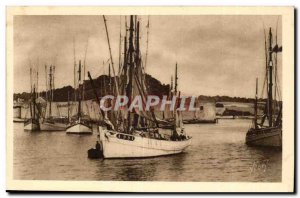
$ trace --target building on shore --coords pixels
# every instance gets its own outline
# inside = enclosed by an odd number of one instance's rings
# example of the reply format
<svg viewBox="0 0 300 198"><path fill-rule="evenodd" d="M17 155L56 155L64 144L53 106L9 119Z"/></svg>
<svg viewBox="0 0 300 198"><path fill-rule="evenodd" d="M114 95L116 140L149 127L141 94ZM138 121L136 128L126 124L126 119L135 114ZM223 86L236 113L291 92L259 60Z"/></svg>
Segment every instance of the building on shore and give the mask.
<svg viewBox="0 0 300 198"><path fill-rule="evenodd" d="M198 98L197 98L195 102L195 107L198 109L195 111L185 111L181 114L183 114L183 122L186 124L208 123L216 123L216 105L215 101L211 100L205 100Z"/></svg>

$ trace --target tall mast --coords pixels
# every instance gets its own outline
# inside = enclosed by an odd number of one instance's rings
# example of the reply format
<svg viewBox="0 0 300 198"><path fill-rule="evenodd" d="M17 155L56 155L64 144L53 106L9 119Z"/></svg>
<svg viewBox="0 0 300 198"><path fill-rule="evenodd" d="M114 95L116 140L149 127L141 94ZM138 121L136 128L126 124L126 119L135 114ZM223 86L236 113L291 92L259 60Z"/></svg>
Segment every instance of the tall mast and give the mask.
<svg viewBox="0 0 300 198"><path fill-rule="evenodd" d="M33 95L32 93L33 97L33 104L32 102L33 108L33 114L32 118L35 119L36 118L36 114L35 110L36 102L35 93L36 95L35 90L35 85L33 85Z"/></svg>
<svg viewBox="0 0 300 198"><path fill-rule="evenodd" d="M126 76L127 72L127 63L128 65L127 58L127 36L125 36L124 39L124 57L123 66L124 72L124 76ZM122 89L122 93L123 95L123 91ZM121 75L121 72L120 73Z"/></svg>
<svg viewBox="0 0 300 198"><path fill-rule="evenodd" d="M146 71L147 61L148 51L149 37L149 30L150 26L149 19L149 15L148 18L148 23L146 27L147 27L147 34L146 49L145 60L144 67L145 73Z"/></svg>
<svg viewBox="0 0 300 198"><path fill-rule="evenodd" d="M272 34L271 29L270 27L269 34L269 65L269 84L268 95L268 99L269 113L268 111L269 117L268 116L269 122L269 126L272 127L273 116L273 112L272 105L273 104L272 100L272 85L273 87L272 76L273 69L272 54L273 50L272 49Z"/></svg>
<svg viewBox="0 0 300 198"><path fill-rule="evenodd" d="M130 30L129 41L129 48L128 52L129 58L129 79L127 87L126 94L128 98L128 108L130 107L132 98L132 90L133 72L134 67L133 60L133 54L134 50L133 41L133 32L134 30L133 25L134 27L133 21L133 17L131 14L130 19L130 25L129 32ZM128 111L128 118L127 116L128 122L128 129L127 127L128 131L131 125L130 111Z"/></svg>
<svg viewBox="0 0 300 198"><path fill-rule="evenodd" d="M39 79L39 72L37 70L37 86L36 90L37 94L37 97L39 97L38 87Z"/></svg>
<svg viewBox="0 0 300 198"><path fill-rule="evenodd" d="M140 23L141 22L137 21L136 30L136 42L135 63L137 69L136 73L137 73L139 77L140 75L140 82L143 82L143 75L141 63L140 58L140 49L139 36L140 38L139 31Z"/></svg>
<svg viewBox="0 0 300 198"><path fill-rule="evenodd" d="M52 65L50 65L49 80L49 87L50 91L49 102L49 115L51 118L52 112L52 103L51 103L53 98L52 85Z"/></svg>
<svg viewBox="0 0 300 198"><path fill-rule="evenodd" d="M55 82L55 65L53 65L52 72L52 101L54 101L54 96Z"/></svg>
<svg viewBox="0 0 300 198"><path fill-rule="evenodd" d="M83 82L82 84L83 88L82 95L82 99L84 102L85 94L85 82L84 84L85 80L86 66L86 60L88 45L89 41L89 37L87 40L85 51L85 53L83 67Z"/></svg>
<svg viewBox="0 0 300 198"><path fill-rule="evenodd" d="M39 58L38 56L37 63L37 87L36 85L37 99L40 95L39 90Z"/></svg>
<svg viewBox="0 0 300 198"><path fill-rule="evenodd" d="M82 88L80 81L81 83L81 60L79 60L78 76L78 114L77 112L78 119L80 118L81 114L81 86Z"/></svg>
<svg viewBox="0 0 300 198"><path fill-rule="evenodd" d="M32 90L32 69L30 65L30 86L31 98L31 100L33 96L31 95L33 95ZM31 118L33 118L32 105L32 101L30 101L30 114Z"/></svg>
<svg viewBox="0 0 300 198"><path fill-rule="evenodd" d="M254 120L255 129L257 129L257 109L258 95L258 78L256 78L256 91L255 96L254 111L254 117L255 115Z"/></svg>
<svg viewBox="0 0 300 198"><path fill-rule="evenodd" d="M32 69L30 65L30 91L32 94Z"/></svg>
<svg viewBox="0 0 300 198"><path fill-rule="evenodd" d="M67 102L68 110L68 120L70 123L70 103L69 90L68 92L68 104Z"/></svg>
<svg viewBox="0 0 300 198"><path fill-rule="evenodd" d="M139 43L139 26L140 24L138 20L136 28L136 61L139 61L139 54L140 50Z"/></svg>
<svg viewBox="0 0 300 198"><path fill-rule="evenodd" d="M48 79L47 81L48 77L47 70L47 65L45 65L45 79L46 83L45 81L46 85L46 91L45 89L46 95L46 100L48 100Z"/></svg>
<svg viewBox="0 0 300 198"><path fill-rule="evenodd" d="M174 95L177 96L177 91L178 81L177 83L178 79L177 68L177 63L176 61L175 74L175 84L174 91Z"/></svg>
<svg viewBox="0 0 300 198"><path fill-rule="evenodd" d="M73 73L74 77L74 101L76 101L76 58L75 43L75 39L73 36L73 54L74 58L73 56L74 60L74 64L73 68L74 66L73 70L74 74Z"/></svg>

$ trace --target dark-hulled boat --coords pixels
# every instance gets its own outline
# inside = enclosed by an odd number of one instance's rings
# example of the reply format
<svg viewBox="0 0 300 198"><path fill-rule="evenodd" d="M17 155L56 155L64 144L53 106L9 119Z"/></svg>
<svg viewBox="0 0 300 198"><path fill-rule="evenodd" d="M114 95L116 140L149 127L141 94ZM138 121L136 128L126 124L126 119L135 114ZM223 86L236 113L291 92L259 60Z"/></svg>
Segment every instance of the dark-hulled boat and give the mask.
<svg viewBox="0 0 300 198"><path fill-rule="evenodd" d="M273 92L276 99L277 81L277 53L282 52L282 47L278 47L277 42L277 34L276 37L276 43L273 48L272 41L273 41L271 27L269 33L268 43L269 47L267 53L267 45L265 39L266 57L266 81L268 85L267 88L267 101L264 109L264 113L261 119L261 123L258 123L258 112L257 85L258 80L256 78L256 95L254 107L255 111L255 117L254 115L253 125L248 131L246 135L246 144L250 146L258 146L275 147L282 148L282 101L273 100ZM275 74L275 85L273 88L273 74ZM274 58L274 64L273 61L273 56ZM268 122L265 121L268 120Z"/></svg>

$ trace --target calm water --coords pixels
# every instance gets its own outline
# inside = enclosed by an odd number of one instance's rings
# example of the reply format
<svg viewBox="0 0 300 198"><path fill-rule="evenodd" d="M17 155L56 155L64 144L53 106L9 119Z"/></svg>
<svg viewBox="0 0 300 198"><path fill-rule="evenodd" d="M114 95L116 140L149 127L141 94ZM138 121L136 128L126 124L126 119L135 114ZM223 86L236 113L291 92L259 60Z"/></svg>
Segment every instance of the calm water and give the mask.
<svg viewBox="0 0 300 198"><path fill-rule="evenodd" d="M268 181L277 182L281 181L282 154L279 150L247 147L244 142L246 132L250 125L251 120L220 120L218 124L185 125L186 130L193 138L192 146L187 149L185 153L173 156L141 159L129 159L131 160L118 159L92 160L87 158L87 150L95 146L96 134L84 136L72 135L68 135L63 132L24 132L22 123L14 123L14 179L62 180L137 180L160 181Z"/></svg>

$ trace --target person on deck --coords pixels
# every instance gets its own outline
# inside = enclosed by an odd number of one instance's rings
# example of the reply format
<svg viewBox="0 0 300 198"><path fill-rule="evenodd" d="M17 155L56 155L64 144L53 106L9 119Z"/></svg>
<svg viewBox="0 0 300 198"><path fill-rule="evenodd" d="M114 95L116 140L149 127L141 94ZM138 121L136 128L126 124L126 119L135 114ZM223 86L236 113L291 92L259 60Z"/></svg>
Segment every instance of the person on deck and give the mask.
<svg viewBox="0 0 300 198"><path fill-rule="evenodd" d="M95 147L96 147L96 150L100 150L100 144L97 140Z"/></svg>

